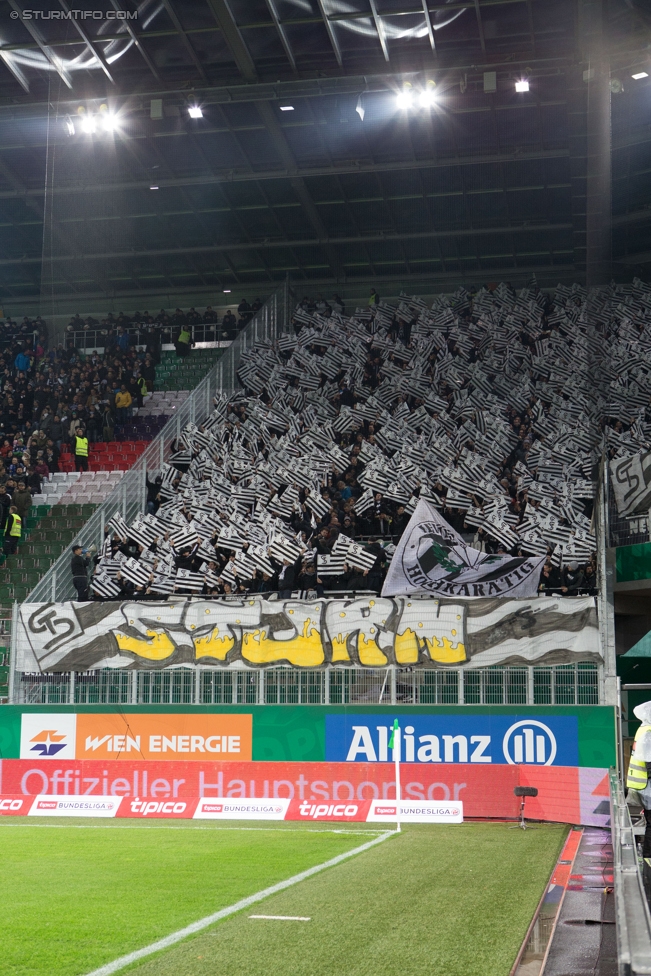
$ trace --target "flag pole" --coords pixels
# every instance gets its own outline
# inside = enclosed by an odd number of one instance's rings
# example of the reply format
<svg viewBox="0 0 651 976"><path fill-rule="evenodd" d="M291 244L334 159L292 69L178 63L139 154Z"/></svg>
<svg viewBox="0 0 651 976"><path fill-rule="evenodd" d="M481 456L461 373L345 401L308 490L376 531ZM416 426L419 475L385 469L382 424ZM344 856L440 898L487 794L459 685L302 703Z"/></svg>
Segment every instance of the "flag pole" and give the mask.
<svg viewBox="0 0 651 976"><path fill-rule="evenodd" d="M400 738L400 727L396 718L393 725L389 746L393 748L393 753L395 768L396 807L396 831L401 833L400 807L401 803L400 761L400 751L401 747Z"/></svg>

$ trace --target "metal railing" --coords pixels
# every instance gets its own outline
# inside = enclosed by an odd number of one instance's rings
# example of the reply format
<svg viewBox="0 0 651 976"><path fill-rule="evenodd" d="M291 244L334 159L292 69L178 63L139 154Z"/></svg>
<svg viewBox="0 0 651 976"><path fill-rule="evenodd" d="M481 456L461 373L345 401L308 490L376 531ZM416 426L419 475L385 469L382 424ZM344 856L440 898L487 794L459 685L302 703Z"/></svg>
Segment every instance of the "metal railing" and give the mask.
<svg viewBox="0 0 651 976"><path fill-rule="evenodd" d="M283 667L265 669L175 668L156 671L105 669L82 673L18 674L14 702L18 704L140 705L319 704L504 705L595 705L603 701L601 668L591 663L579 663L573 665L443 669L378 669L338 668L307 670Z"/></svg>
<svg viewBox="0 0 651 976"><path fill-rule="evenodd" d="M642 881L633 827L621 784L614 769L610 770L610 783L611 829L613 854L613 871L618 971L623 976L648 976L651 972L651 917Z"/></svg>
<svg viewBox="0 0 651 976"><path fill-rule="evenodd" d="M213 397L220 392L230 392L239 387L237 374L242 356L252 345L263 339L273 340L291 329L291 314L293 309L289 286L286 282L278 291L273 294L229 347L223 356L184 402L162 430L93 515L83 528L79 530L76 538L86 546L94 544L99 548L104 540L104 529L113 515L121 514L128 523L145 510L146 475L157 473L172 452L172 444L177 440L186 424L193 422L200 423L212 412ZM66 551L50 568L27 598L26 603L63 602L76 597L70 569L70 551Z"/></svg>

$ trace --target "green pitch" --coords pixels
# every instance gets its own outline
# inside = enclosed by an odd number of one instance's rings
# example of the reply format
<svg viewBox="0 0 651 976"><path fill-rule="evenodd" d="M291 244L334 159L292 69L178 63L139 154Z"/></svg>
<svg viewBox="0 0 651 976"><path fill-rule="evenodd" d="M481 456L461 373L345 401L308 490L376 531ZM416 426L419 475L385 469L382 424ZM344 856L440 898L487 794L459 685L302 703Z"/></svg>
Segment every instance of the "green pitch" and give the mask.
<svg viewBox="0 0 651 976"><path fill-rule="evenodd" d="M143 976L303 976L476 976L506 976L562 845L567 828L548 825L526 833L500 824L466 824L459 826L410 826L382 843L214 925L199 934L122 971ZM80 976L275 883L357 847L378 835L363 826L340 834L330 825L250 825L258 829L230 829L208 823L51 823L38 825L21 820L0 821L0 862L1 866L0 971L11 976ZM252 920L250 914L309 916L310 922Z"/></svg>

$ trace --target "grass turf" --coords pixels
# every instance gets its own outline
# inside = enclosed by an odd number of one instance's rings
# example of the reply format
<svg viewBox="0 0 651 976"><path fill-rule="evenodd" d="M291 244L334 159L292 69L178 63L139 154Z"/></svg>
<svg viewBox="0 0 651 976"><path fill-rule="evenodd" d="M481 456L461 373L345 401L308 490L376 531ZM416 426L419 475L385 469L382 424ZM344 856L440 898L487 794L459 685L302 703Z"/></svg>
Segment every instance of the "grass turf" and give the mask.
<svg viewBox="0 0 651 976"><path fill-rule="evenodd" d="M79 976L255 892L359 845L376 834L355 834L270 824L269 829L231 830L179 821L173 824L77 823L38 825L0 820L1 909L0 936L0 971L7 976Z"/></svg>
<svg viewBox="0 0 651 976"><path fill-rule="evenodd" d="M277 895L183 943L129 969L129 976L268 976L272 972L288 976L477 976L507 976L566 836L566 827L549 825L525 832L497 824L466 824L462 826L407 826L403 833L360 855ZM248 917L252 914L311 916L311 922L253 920Z"/></svg>

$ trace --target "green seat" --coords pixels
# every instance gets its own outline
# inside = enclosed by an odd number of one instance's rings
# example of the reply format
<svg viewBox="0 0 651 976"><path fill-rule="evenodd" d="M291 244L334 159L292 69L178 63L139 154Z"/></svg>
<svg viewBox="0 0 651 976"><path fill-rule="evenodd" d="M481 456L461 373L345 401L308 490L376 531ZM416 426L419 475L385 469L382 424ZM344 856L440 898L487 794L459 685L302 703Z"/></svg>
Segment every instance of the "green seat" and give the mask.
<svg viewBox="0 0 651 976"><path fill-rule="evenodd" d="M38 556L42 556L48 554L50 551L50 546L42 542L37 543L31 542L27 547L26 551L31 555Z"/></svg>

